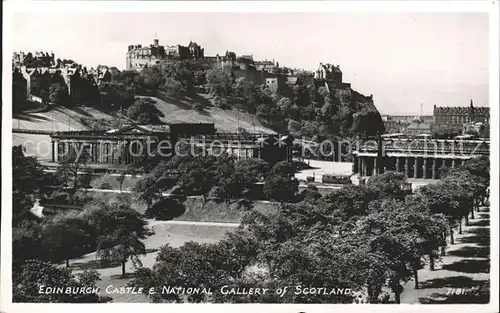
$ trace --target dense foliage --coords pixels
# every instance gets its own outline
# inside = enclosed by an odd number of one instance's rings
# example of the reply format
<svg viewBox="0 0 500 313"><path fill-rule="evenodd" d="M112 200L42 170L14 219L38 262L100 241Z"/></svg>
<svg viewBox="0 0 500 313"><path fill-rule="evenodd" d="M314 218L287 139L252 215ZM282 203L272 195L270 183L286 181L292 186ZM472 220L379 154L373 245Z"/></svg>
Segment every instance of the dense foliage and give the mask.
<svg viewBox="0 0 500 313"><path fill-rule="evenodd" d="M489 183L485 178L479 185L471 172L478 177L486 177L489 170L488 159L476 159L466 163L460 168L451 171L441 183L424 187L411 196L402 187L406 179L399 173L390 172L372 177L366 186L347 186L326 196L310 198L298 204L282 204L276 212L251 211L245 216L239 229L217 244L201 244L189 243L176 249L168 245L161 248L153 269L142 269L137 272L137 278L130 284L157 289L168 285L210 287L213 293L187 296L157 293L149 296L153 302L198 302L203 301L226 302L295 303L340 303L352 301L352 294L322 294L306 295L294 291L294 286L351 288L355 291L366 292L368 301L375 303L388 301L388 292L394 293L394 302L398 302L404 283L411 279L415 280L415 288L419 288L418 272L428 261L434 269L434 264L443 254L439 252L448 244L445 236L450 235L458 219L468 215L472 207L468 198L480 201ZM291 290L281 297L272 292L266 294L243 296L222 294L220 288L223 284L231 288L256 287L272 290L288 286ZM273 172L286 173L286 166L281 164L267 174L270 189L281 189L285 181L279 187L276 183L277 177L288 181L287 175L275 176Z"/></svg>
<svg viewBox="0 0 500 313"><path fill-rule="evenodd" d="M311 138L315 135L328 137L333 135L347 137L358 135L365 136L375 136L384 132L384 128L380 115L373 104L371 97L366 97L347 87L329 86L322 84L316 84L310 74L299 74L295 83L282 83L278 90L272 91L264 84L257 83L260 80L251 79L227 68L211 67L201 60L172 61L146 68L140 72L132 71L124 71L113 76L112 81L102 84L99 88L105 95L102 105L109 109L117 110L121 108L126 109L133 105L136 95L151 95L163 98L176 98L189 97L193 99L202 99L195 94L200 92L208 94L211 101L205 99L193 103L193 109L200 111L210 105L218 106L224 109L234 109L241 110L254 114L264 123L280 131L290 131L296 135ZM290 129L290 125L296 125Z"/></svg>
<svg viewBox="0 0 500 313"><path fill-rule="evenodd" d="M58 180L42 171L36 159L26 157L16 146L13 150L15 205L12 210L18 218L13 228L13 288L15 301L40 302L101 302L96 295L38 295L39 285L63 284L93 288L99 278L96 272L85 272L74 278L68 268L70 259L95 250L103 264L122 265L122 275L126 274L126 261L131 260L138 268L130 285L144 287L145 293L151 288L161 289L165 286L211 288L214 293L185 296L165 293L147 294L153 302L198 302L202 301L225 302L296 303L350 303L354 294L345 292L305 294L297 291L296 286L349 290L365 293L370 303L388 302L388 291L394 295L394 301L398 303L405 282L413 279L419 289L418 271L428 262L433 270L434 263L442 257L447 244L453 244L453 233L474 216L474 211L488 198L490 162L488 158L477 158L449 171L444 179L435 184L422 187L411 195L402 187L407 180L400 173L390 172L372 177L362 186L349 185L322 197L312 185L306 194L298 197L294 178L295 166L285 162L270 166L261 160L237 160L229 156L211 157L177 156L155 166L134 188L135 197L147 205L145 216L170 219L183 214L182 197L186 195L201 195L205 201L222 201L229 203L245 200L251 202L250 189L258 182L263 182L264 194L277 203L272 210L253 209L249 205L239 228L219 242L204 244L190 242L176 248L167 243L160 249L153 269L140 268L140 257L147 252L143 241L148 234L147 224L142 215L132 208L130 201L119 197L114 201L89 201L80 214L46 217L42 220L30 218L29 211L34 199L54 191L46 186L48 181L58 182L61 189L82 187L70 174L68 180ZM267 288L271 292L247 296L221 293L220 287L226 285L230 288ZM276 288L290 288L282 296L275 293ZM75 159L67 161L74 167Z"/></svg>

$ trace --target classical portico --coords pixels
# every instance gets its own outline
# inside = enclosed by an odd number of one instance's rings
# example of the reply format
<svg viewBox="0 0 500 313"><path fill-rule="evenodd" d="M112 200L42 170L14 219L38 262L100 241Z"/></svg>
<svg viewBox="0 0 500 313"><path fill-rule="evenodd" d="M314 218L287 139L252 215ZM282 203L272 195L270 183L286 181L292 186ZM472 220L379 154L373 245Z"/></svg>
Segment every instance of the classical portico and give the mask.
<svg viewBox="0 0 500 313"><path fill-rule="evenodd" d="M394 139L392 140L383 140L381 145L365 145L361 144L358 150L353 152L353 173L363 177L367 177L387 171L397 171L405 174L407 178L424 179L441 179L444 169L453 168L461 165L465 161L483 155L489 155L489 141L464 141L421 139ZM377 149L377 146L382 147Z"/></svg>
<svg viewBox="0 0 500 313"><path fill-rule="evenodd" d="M181 147L189 148L193 153L204 155L219 155L223 153L234 156L238 159L255 158L261 158L272 164L285 160L291 161L293 137L289 136L267 135L232 133L211 133L209 127L199 124L183 124L183 129L177 124L172 125L159 125L154 127L146 125L135 125L121 129L108 131L85 131L59 132L51 134L52 146L52 162L59 163L71 153L81 154L84 150L88 156L86 163L90 165L95 164L126 165L134 163L135 159L144 155L158 154L162 156L170 156L178 153ZM197 152L193 152L196 147ZM198 130L194 129L198 126Z"/></svg>

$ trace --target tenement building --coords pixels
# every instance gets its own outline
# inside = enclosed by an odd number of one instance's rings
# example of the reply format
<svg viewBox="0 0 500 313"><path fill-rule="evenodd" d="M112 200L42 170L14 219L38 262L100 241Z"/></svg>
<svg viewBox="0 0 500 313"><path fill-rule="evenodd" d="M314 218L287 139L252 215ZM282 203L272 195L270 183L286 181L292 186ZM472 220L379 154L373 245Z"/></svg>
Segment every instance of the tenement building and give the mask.
<svg viewBox="0 0 500 313"><path fill-rule="evenodd" d="M490 142L481 140L449 140L427 139L384 139L378 141L362 142L353 154L354 158L353 169L353 173L361 177L367 177L389 171L395 171L404 173L409 178L432 179L440 179L447 168L453 168L460 165L466 160L485 155L489 155L490 151Z"/></svg>
<svg viewBox="0 0 500 313"><path fill-rule="evenodd" d="M26 99L45 102L49 101L49 93L52 85L57 84L66 87L69 96L81 100L94 100L99 96L98 87L102 83L111 81L112 75L111 70L107 67L101 66L95 69L93 68L88 69L69 60L55 59L54 54L42 53L44 52L28 53L21 52L13 54L13 89L15 99Z"/></svg>
<svg viewBox="0 0 500 313"><path fill-rule="evenodd" d="M434 129L462 129L464 124L474 122L480 122L484 124L489 124L490 118L490 111L489 107L474 107L472 99L469 107L439 107L434 104L434 110L433 114L434 118Z"/></svg>

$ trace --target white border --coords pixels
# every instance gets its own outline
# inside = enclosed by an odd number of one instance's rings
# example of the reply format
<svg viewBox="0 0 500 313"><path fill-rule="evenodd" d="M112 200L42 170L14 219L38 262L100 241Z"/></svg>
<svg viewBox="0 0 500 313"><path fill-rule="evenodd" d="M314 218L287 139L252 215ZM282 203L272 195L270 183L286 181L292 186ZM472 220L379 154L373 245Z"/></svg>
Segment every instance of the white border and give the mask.
<svg viewBox="0 0 500 313"><path fill-rule="evenodd" d="M316 2L281 1L271 2L260 1L250 2L213 2L209 1L195 2L121 1L52 1L7 1L3 3L3 86L2 101L3 105L2 124L2 218L1 224L3 236L1 236L1 287L0 310L7 313L16 312L84 312L99 310L122 312L144 310L159 312L172 311L197 312L201 309L207 312L219 312L227 310L236 310L240 313L251 312L323 312L342 311L363 312L368 310L375 312L417 312L421 310L428 312L499 312L498 301L498 220L498 186L499 98L499 1L473 1L397 1L354 1ZM11 167L12 125L11 102L11 77L12 27L13 13L27 11L42 13L47 12L225 12L315 12L370 13L433 12L489 12L490 58L490 93L489 98L491 110L491 191L491 233L492 237L491 254L491 300L489 305L366 305L362 306L348 305L280 305L246 304L223 305L213 304L89 304L85 305L75 304L12 304L11 271L11 234L11 217L12 171Z"/></svg>

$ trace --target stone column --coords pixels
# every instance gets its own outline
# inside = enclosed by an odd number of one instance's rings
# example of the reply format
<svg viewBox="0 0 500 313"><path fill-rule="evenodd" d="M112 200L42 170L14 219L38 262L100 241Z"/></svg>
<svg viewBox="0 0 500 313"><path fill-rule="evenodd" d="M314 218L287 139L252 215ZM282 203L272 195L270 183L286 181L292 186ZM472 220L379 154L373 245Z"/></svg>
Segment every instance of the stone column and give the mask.
<svg viewBox="0 0 500 313"><path fill-rule="evenodd" d="M427 179L427 158L424 158L423 163L423 178L426 179Z"/></svg>
<svg viewBox="0 0 500 313"><path fill-rule="evenodd" d="M64 143L64 157L65 157L69 156L70 150L69 151L70 147L69 142L67 141L65 142Z"/></svg>
<svg viewBox="0 0 500 313"><path fill-rule="evenodd" d="M415 157L414 160L414 172L413 174L414 178L418 178L418 158Z"/></svg>
<svg viewBox="0 0 500 313"><path fill-rule="evenodd" d="M432 173L432 179L437 179L436 166L437 160L435 159L431 159Z"/></svg>
<svg viewBox="0 0 500 313"><path fill-rule="evenodd" d="M396 172L399 172L400 170L400 158L398 157L396 157Z"/></svg>
<svg viewBox="0 0 500 313"><path fill-rule="evenodd" d="M454 159L452 159L452 163L451 168L455 168L456 164L456 160Z"/></svg>
<svg viewBox="0 0 500 313"><path fill-rule="evenodd" d="M374 163L372 175L376 175L379 174L378 167L378 162L377 157L374 157Z"/></svg>
<svg viewBox="0 0 500 313"><path fill-rule="evenodd" d="M409 177L409 157L405 157L405 174L408 179Z"/></svg>
<svg viewBox="0 0 500 313"><path fill-rule="evenodd" d="M104 163L104 154L105 150L104 145L101 140L99 143L99 152L98 150L99 156L99 163Z"/></svg>
<svg viewBox="0 0 500 313"><path fill-rule="evenodd" d="M362 176L367 176L367 157L363 157L362 160Z"/></svg>
<svg viewBox="0 0 500 313"><path fill-rule="evenodd" d="M59 162L59 144L58 140L56 140L54 146L54 152L55 158L55 162Z"/></svg>
<svg viewBox="0 0 500 313"><path fill-rule="evenodd" d="M55 162L56 158L55 160L55 141L53 140L51 141L52 155L52 162Z"/></svg>

